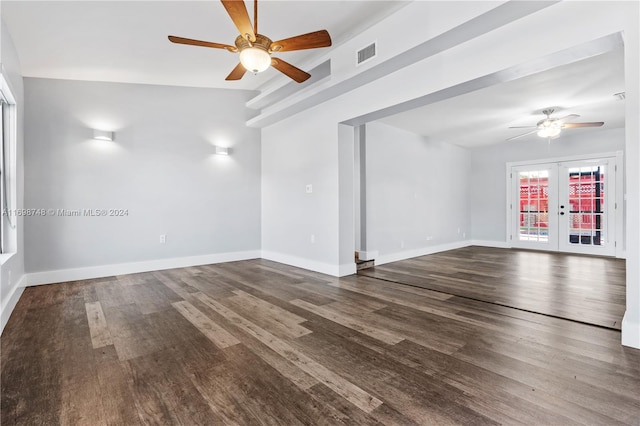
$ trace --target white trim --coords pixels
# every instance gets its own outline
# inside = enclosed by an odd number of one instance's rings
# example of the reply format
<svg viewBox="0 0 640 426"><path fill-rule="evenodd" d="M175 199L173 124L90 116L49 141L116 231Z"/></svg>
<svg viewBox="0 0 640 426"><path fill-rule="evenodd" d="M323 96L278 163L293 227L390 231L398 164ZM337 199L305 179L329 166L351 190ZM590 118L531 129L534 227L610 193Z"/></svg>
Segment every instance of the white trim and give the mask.
<svg viewBox="0 0 640 426"><path fill-rule="evenodd" d="M5 147L8 147L8 157L1 159L7 167L4 171L5 195L0 189L0 194L6 199L7 205L2 206L6 209L15 209L17 204L17 160L18 138L18 106L9 80L5 77L6 73L4 67L0 63L0 97L4 99L8 106L8 141L2 141ZM1 237L4 239L0 244L7 244L4 248L5 254L17 253L17 240L18 228L17 224L18 216L7 215L7 229L3 219L0 223L5 234ZM4 138L5 135L1 135L0 139ZM3 259L4 263L8 259Z"/></svg>
<svg viewBox="0 0 640 426"><path fill-rule="evenodd" d="M626 311L621 324L622 331L621 336L621 343L622 345L635 348L640 349L640 323L632 321L629 318L628 311Z"/></svg>
<svg viewBox="0 0 640 426"><path fill-rule="evenodd" d="M11 252L9 253L4 253L0 254L0 266L9 261L16 253L17 252Z"/></svg>
<svg viewBox="0 0 640 426"><path fill-rule="evenodd" d="M509 243L505 241L500 241L478 240L471 240L469 245L474 246L488 247L497 248L511 248Z"/></svg>
<svg viewBox="0 0 640 426"><path fill-rule="evenodd" d="M625 239L626 229L626 224L624 220L624 212L626 208L626 199L624 191L625 163L624 155L623 151L617 151L615 159L616 163L615 180L615 196L616 208L614 212L615 218L615 241L616 245L615 250L615 254L617 258L626 259L626 243Z"/></svg>
<svg viewBox="0 0 640 426"><path fill-rule="evenodd" d="M379 258L379 251L375 250L376 251L358 251L358 256L359 260L367 261L370 260L375 260L378 256Z"/></svg>
<svg viewBox="0 0 640 426"><path fill-rule="evenodd" d="M228 262L260 258L260 250L250 251L223 253L177 258L163 259L129 263L107 265L29 273L25 275L26 279L25 285L30 286L97 278L153 271Z"/></svg>
<svg viewBox="0 0 640 426"><path fill-rule="evenodd" d="M384 264L426 255L470 246L472 241L466 240L465 241L461 241L426 247L383 255L375 259L375 265L378 266Z"/></svg>
<svg viewBox="0 0 640 426"><path fill-rule="evenodd" d="M507 197L506 202L507 217L506 224L506 234L508 247L548 251L555 251L569 253L577 253L579 252L562 249L559 243L555 249L556 242L550 240L546 246L540 246L536 244L530 245L513 239L515 232L514 218L515 214L514 208L519 202L514 186L513 169L518 167L539 166L548 166L555 165L560 167L562 163L596 160L612 160L616 168L614 179L611 183L613 187L614 197L617 207L611 215L614 222L614 230L611 243L615 242L612 254L603 254L598 252L588 253L596 255L611 256L618 258L626 258L624 213L626 206L626 198L624 192L624 152L620 151L580 155L511 162L506 162Z"/></svg>
<svg viewBox="0 0 640 426"><path fill-rule="evenodd" d="M0 334L1 334L9 319L11 314L15 308L24 290L25 275L24 275L14 284L0 309Z"/></svg>
<svg viewBox="0 0 640 426"><path fill-rule="evenodd" d="M552 158L531 160L512 162L507 162L507 170L514 166L524 166L551 163L566 162L588 160L595 160L604 158L609 157L617 157L618 154L622 153L622 151L616 151L612 152L609 152L593 154L576 155L572 156L556 157Z"/></svg>
<svg viewBox="0 0 640 426"><path fill-rule="evenodd" d="M513 197L512 193L513 189L513 177L512 175L513 171L513 167L512 163L508 162L506 164L506 175L505 175L507 184L506 185L506 221L505 220L506 228L506 232L505 237L509 248L511 248L513 241L513 214Z"/></svg>
<svg viewBox="0 0 640 426"><path fill-rule="evenodd" d="M9 80L4 77L6 73L4 66L0 65L0 90L9 104L16 104L16 101L13 95L14 91L13 91Z"/></svg>
<svg viewBox="0 0 640 426"><path fill-rule="evenodd" d="M276 262L285 264L296 267L337 277L342 276L340 272L349 272L350 270L349 265L338 265L332 264L280 253L268 251L262 251L262 259L269 260ZM355 262L353 267L355 270Z"/></svg>
<svg viewBox="0 0 640 426"><path fill-rule="evenodd" d="M356 262L352 263L339 265L339 273L338 277L342 277L355 274L357 273L357 267L355 263Z"/></svg>

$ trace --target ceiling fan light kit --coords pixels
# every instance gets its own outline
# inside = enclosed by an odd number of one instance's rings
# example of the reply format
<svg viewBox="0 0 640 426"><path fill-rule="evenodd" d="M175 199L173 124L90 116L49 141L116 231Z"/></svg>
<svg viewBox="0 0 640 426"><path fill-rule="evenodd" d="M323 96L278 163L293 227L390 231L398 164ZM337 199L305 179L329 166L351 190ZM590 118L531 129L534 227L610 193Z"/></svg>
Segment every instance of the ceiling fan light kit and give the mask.
<svg viewBox="0 0 640 426"><path fill-rule="evenodd" d="M562 124L559 120L553 119L549 117L553 110L546 110L542 111L547 115L547 118L537 123L537 127L538 129L537 134L539 137L548 138L554 137L559 135L561 131Z"/></svg>
<svg viewBox="0 0 640 426"><path fill-rule="evenodd" d="M247 71L255 73L263 72L271 66L299 83L308 80L310 74L278 58L272 58L271 53L328 47L332 44L329 33L325 30L309 33L273 42L270 38L258 33L257 0L254 0L254 21L252 25L243 0L220 0L224 7L241 34L235 39L235 47L230 45L203 41L173 36L168 37L170 41L174 43L221 49L225 49L230 52L235 53L239 52L239 63L226 78L226 80L240 80Z"/></svg>
<svg viewBox="0 0 640 426"><path fill-rule="evenodd" d="M539 130L538 130L537 134L539 137L548 138L557 136L560 134L561 130L560 128L555 126L550 126L552 127L544 127Z"/></svg>
<svg viewBox="0 0 640 426"><path fill-rule="evenodd" d="M268 69L271 64L270 48L273 42L267 37L260 34L255 34L255 39L253 42L242 36L238 36L235 41L235 45L240 53L239 55L240 61L245 70L255 73L259 73Z"/></svg>
<svg viewBox="0 0 640 426"><path fill-rule="evenodd" d="M256 47L251 47L246 49L245 49L240 52L240 61L244 68L249 71L255 73L259 73L265 71L271 64L271 58L267 51Z"/></svg>

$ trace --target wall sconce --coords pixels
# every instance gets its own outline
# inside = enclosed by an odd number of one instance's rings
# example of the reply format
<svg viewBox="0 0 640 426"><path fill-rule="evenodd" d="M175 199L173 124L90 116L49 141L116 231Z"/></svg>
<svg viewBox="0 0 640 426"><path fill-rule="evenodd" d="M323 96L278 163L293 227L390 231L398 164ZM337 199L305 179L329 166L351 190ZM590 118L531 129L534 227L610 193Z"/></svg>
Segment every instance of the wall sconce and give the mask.
<svg viewBox="0 0 640 426"><path fill-rule="evenodd" d="M215 146L215 154L217 155L221 155L228 156L229 154L229 148L223 147Z"/></svg>
<svg viewBox="0 0 640 426"><path fill-rule="evenodd" d="M93 139L98 140L109 141L113 141L114 139L114 132L94 129L93 132Z"/></svg>

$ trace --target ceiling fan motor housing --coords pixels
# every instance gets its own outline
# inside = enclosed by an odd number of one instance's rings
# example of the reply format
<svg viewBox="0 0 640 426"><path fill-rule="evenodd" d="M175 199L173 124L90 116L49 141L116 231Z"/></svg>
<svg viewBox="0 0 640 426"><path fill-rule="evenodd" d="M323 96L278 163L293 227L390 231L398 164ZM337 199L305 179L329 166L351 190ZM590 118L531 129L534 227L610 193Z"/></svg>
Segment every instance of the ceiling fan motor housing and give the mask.
<svg viewBox="0 0 640 426"><path fill-rule="evenodd" d="M247 48L253 47L260 48L268 52L270 47L272 43L271 39L261 34L256 34L256 40L252 42L246 39L244 36L240 35L235 39L235 44L239 51L241 51Z"/></svg>

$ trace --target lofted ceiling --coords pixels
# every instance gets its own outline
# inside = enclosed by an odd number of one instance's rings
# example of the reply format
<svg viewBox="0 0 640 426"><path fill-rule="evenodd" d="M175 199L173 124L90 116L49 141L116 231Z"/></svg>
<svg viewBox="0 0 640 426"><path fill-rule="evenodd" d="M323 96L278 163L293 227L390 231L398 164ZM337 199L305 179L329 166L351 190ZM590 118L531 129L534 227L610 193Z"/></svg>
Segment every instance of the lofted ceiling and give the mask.
<svg viewBox="0 0 640 426"><path fill-rule="evenodd" d="M33 77L199 87L258 90L269 82L288 78L273 69L257 75L247 73L241 81L229 82L223 80L238 63L238 56L223 50L172 44L167 39L168 34L232 45L238 31L218 0L196 1L48 1L2 0L2 16L16 45L24 77ZM624 91L624 67L623 48L512 81L501 83L382 119L384 123L423 135L431 140L440 140L466 147L496 144L526 131L507 127L533 125L543 118L542 109L556 106L556 118L572 113L581 115L576 121L605 121L604 129L624 126L624 102L613 95ZM406 5L405 1L260 0L259 31L275 40L321 29L329 30L334 43L332 49ZM319 50L281 53L283 59L302 68ZM575 134L600 130L587 128L566 130ZM252 2L246 1L247 8L252 16ZM519 140L536 139L535 133Z"/></svg>
<svg viewBox="0 0 640 426"><path fill-rule="evenodd" d="M8 28L18 52L24 77L32 77L217 88L256 89L272 78L286 78L272 68L258 75L246 74L242 81L228 82L224 79L238 63L238 55L222 50L172 44L166 37L172 35L233 45L238 32L220 1L211 0L189 1L64 1L48 0L42 1L2 0L2 17ZM407 4L403 1L290 1L260 0L258 14L259 32L276 40L326 28L331 33L334 47ZM279 54L286 61L304 68L304 64L314 50ZM253 2L245 1L248 10L253 20Z"/></svg>

